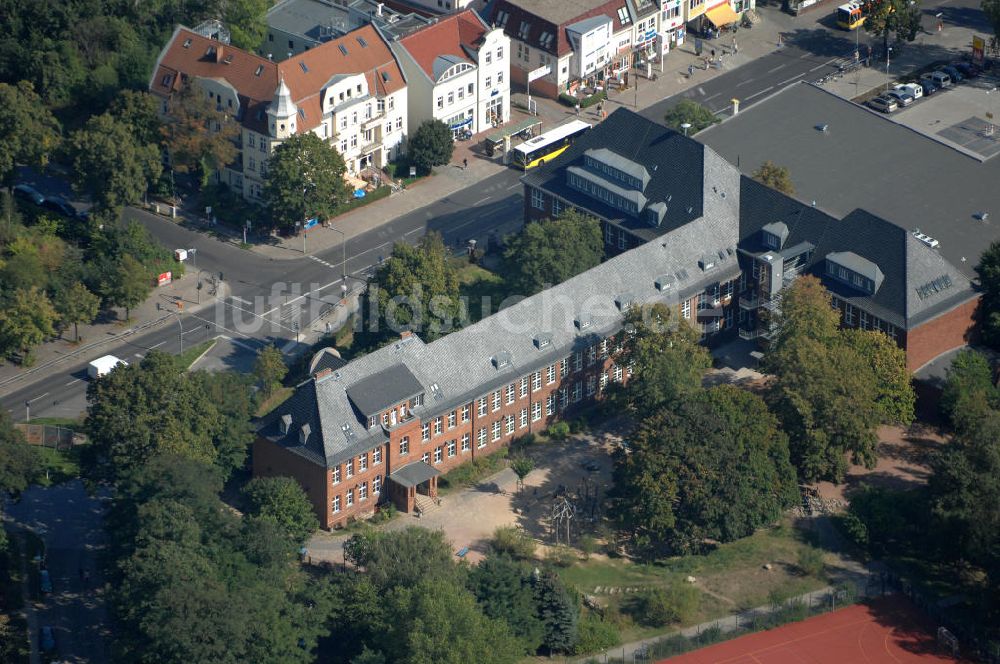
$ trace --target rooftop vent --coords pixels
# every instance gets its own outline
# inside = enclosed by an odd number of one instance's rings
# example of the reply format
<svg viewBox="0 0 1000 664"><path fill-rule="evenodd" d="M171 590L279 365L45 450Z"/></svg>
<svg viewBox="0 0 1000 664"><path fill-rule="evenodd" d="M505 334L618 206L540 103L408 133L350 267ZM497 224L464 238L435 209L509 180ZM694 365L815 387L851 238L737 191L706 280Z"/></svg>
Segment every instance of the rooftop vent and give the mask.
<svg viewBox="0 0 1000 664"><path fill-rule="evenodd" d="M550 346L552 342L552 335L548 333L539 333L534 339L534 343L536 347L540 350Z"/></svg>
<svg viewBox="0 0 1000 664"><path fill-rule="evenodd" d="M356 440L356 436L350 424L351 423L344 423L341 428L344 435L348 442L352 443Z"/></svg>
<svg viewBox="0 0 1000 664"><path fill-rule="evenodd" d="M590 328L592 324L592 318L590 314L582 313L575 319L575 326L580 330L584 330Z"/></svg>
<svg viewBox="0 0 1000 664"><path fill-rule="evenodd" d="M826 133L828 132L828 124L824 123L823 124L819 124L815 126L815 129L821 132Z"/></svg>
<svg viewBox="0 0 1000 664"><path fill-rule="evenodd" d="M256 69L254 73L255 76L260 77L264 70L264 65L260 64Z"/></svg>
<svg viewBox="0 0 1000 664"><path fill-rule="evenodd" d="M615 303L618 309L623 312L628 310L635 302L635 298L633 294L629 293L623 293L616 298Z"/></svg>
<svg viewBox="0 0 1000 664"><path fill-rule="evenodd" d="M287 434L292 424L292 416L289 414L283 414L280 420L279 427L282 434Z"/></svg>
<svg viewBox="0 0 1000 664"><path fill-rule="evenodd" d="M921 286L916 289L919 299L925 299L949 288L953 285L953 281L949 275L943 275Z"/></svg>
<svg viewBox="0 0 1000 664"><path fill-rule="evenodd" d="M673 275L662 275L656 279L655 286L659 292L664 292L670 290L674 283L675 279Z"/></svg>
<svg viewBox="0 0 1000 664"><path fill-rule="evenodd" d="M496 369L500 370L511 366L512 362L511 354L507 351L500 351L492 360L492 361Z"/></svg>
<svg viewBox="0 0 1000 664"><path fill-rule="evenodd" d="M193 41L189 38L183 42L183 48L189 48L192 42Z"/></svg>
<svg viewBox="0 0 1000 664"><path fill-rule="evenodd" d="M307 423L302 425L299 434L299 440L300 444L304 444L307 442L311 432L311 426Z"/></svg>
<svg viewBox="0 0 1000 664"><path fill-rule="evenodd" d="M704 255L699 261L699 266L702 271L707 272L715 268L716 266L716 260L714 256L710 255Z"/></svg>
<svg viewBox="0 0 1000 664"><path fill-rule="evenodd" d="M928 235L921 233L919 228L913 231L913 236L920 241L929 247L933 248L937 248L940 244L938 240L935 239Z"/></svg>

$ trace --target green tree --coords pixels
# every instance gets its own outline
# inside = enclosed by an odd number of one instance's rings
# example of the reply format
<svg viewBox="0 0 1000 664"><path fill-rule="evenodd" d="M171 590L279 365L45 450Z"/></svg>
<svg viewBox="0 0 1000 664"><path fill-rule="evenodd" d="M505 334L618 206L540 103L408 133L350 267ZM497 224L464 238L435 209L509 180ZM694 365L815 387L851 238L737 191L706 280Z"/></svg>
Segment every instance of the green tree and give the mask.
<svg viewBox="0 0 1000 664"><path fill-rule="evenodd" d="M860 354L861 358L869 365L871 373L876 379L876 405L882 423L908 425L914 420L916 398L910 373L907 369L905 351L887 335L875 330L846 329L841 332L841 338L848 348Z"/></svg>
<svg viewBox="0 0 1000 664"><path fill-rule="evenodd" d="M267 25L265 20L266 14L271 5L270 0L230 0L223 5L223 20L230 30L231 34L231 43L238 48L250 51L256 51L262 44L266 33Z"/></svg>
<svg viewBox="0 0 1000 664"><path fill-rule="evenodd" d="M767 159L753 174L753 178L767 186L791 196L795 194L794 186L791 180L789 168L783 166L779 166Z"/></svg>
<svg viewBox="0 0 1000 664"><path fill-rule="evenodd" d="M22 80L15 85L0 82L0 184L8 185L12 183L15 166L20 163L42 166L46 165L49 155L58 147L60 139L60 128L58 123L43 103L30 82Z"/></svg>
<svg viewBox="0 0 1000 664"><path fill-rule="evenodd" d="M523 490L524 482L525 477L534 469L534 461L529 457L523 456L519 456L511 460L510 465L511 470L515 473L518 479L518 491Z"/></svg>
<svg viewBox="0 0 1000 664"><path fill-rule="evenodd" d="M162 129L165 145L170 155L171 165L177 172L197 174L204 186L212 174L234 161L238 153L235 143L240 131L239 124L224 111L217 109L215 103L194 85L189 83L184 86L169 99Z"/></svg>
<svg viewBox="0 0 1000 664"><path fill-rule="evenodd" d="M4 409L0 411L0 493L19 493L27 488L29 484L38 474L39 464L38 454L33 446L27 444L20 432L14 428L13 423L7 411Z"/></svg>
<svg viewBox="0 0 1000 664"><path fill-rule="evenodd" d="M272 345L267 345L259 351L253 367L253 372L260 385L265 397L271 396L275 387L279 386L288 371L281 351Z"/></svg>
<svg viewBox="0 0 1000 664"><path fill-rule="evenodd" d="M662 627L672 623L683 622L691 619L698 607L700 595L700 590L688 584L682 584L675 581L666 587L648 590L640 597L637 609L639 620L644 624L654 627Z"/></svg>
<svg viewBox="0 0 1000 664"><path fill-rule="evenodd" d="M889 37L894 34L898 41L913 41L921 28L921 11L919 3L913 0L871 0L864 24L865 30L871 34L882 39L884 53L889 48Z"/></svg>
<svg viewBox="0 0 1000 664"><path fill-rule="evenodd" d="M468 585L487 617L506 621L512 631L521 641L527 654L534 654L541 645L543 637L543 626L539 618L535 598L530 566L525 563L516 561L507 555L489 555L470 571Z"/></svg>
<svg viewBox="0 0 1000 664"><path fill-rule="evenodd" d="M33 361L33 348L56 334L55 327L58 315L45 293L36 287L31 287L25 290L17 290L0 314L0 348L5 348L8 355L12 350L20 353L22 365L30 365Z"/></svg>
<svg viewBox="0 0 1000 664"><path fill-rule="evenodd" d="M410 161L425 174L430 172L433 167L446 164L450 161L454 148L454 140L449 127L439 120L425 120L414 132L408 141L407 150L407 156Z"/></svg>
<svg viewBox="0 0 1000 664"><path fill-rule="evenodd" d="M430 531L412 526L400 531L384 532L370 531L354 535L348 542L345 552L346 559L357 567L364 568L371 582L381 590L397 587L412 587L422 580L453 579L457 574L456 566L452 560L451 548L442 531Z"/></svg>
<svg viewBox="0 0 1000 664"><path fill-rule="evenodd" d="M682 125L686 123L691 125L686 132L689 137L720 121L710 109L692 100L684 99L669 109L664 116L664 121L667 126L679 132L684 132Z"/></svg>
<svg viewBox="0 0 1000 664"><path fill-rule="evenodd" d="M572 653L578 640L579 607L575 597L567 589L555 572L544 571L535 576L534 582L535 598L538 609L538 615L543 627L542 648L550 655L557 653Z"/></svg>
<svg viewBox="0 0 1000 664"><path fill-rule="evenodd" d="M632 375L623 389L615 389L610 394L610 398L643 417L658 411L664 406L699 388L704 374L711 366L711 357L707 349L699 343L699 336L696 330L666 305L658 304L652 306L634 307L626 313L622 331L612 343L618 348L613 354L616 365L632 368Z"/></svg>
<svg viewBox="0 0 1000 664"><path fill-rule="evenodd" d="M963 350L956 355L947 371L947 377L939 403L942 412L957 430L967 425L970 418L983 417L988 410L996 408L1000 399L1000 391L993 382L991 365L988 358L980 352L972 350Z"/></svg>
<svg viewBox="0 0 1000 664"><path fill-rule="evenodd" d="M533 538L521 528L513 525L504 525L496 528L489 542L490 552L497 555L505 555L518 560L529 560L534 558L537 546Z"/></svg>
<svg viewBox="0 0 1000 664"><path fill-rule="evenodd" d="M109 107L109 113L115 118L129 127L137 144L141 146L150 145L158 145L162 139L162 124L159 113L159 100L149 92L124 89L120 91Z"/></svg>
<svg viewBox="0 0 1000 664"><path fill-rule="evenodd" d="M141 144L136 141L133 126L117 120L110 113L92 118L82 129L70 136L69 148L74 168L74 185L80 190L88 194L99 208L113 211L139 200L152 182L159 178L162 167L158 147L153 144Z"/></svg>
<svg viewBox="0 0 1000 664"><path fill-rule="evenodd" d="M300 546L318 527L318 522L308 498L296 480L288 477L275 477L271 478L256 478L250 481L243 490L247 505L246 514L251 518L269 521L276 524L287 537Z"/></svg>
<svg viewBox="0 0 1000 664"><path fill-rule="evenodd" d="M279 228L287 230L294 229L295 225L313 217L324 219L331 216L337 207L349 200L350 190L343 176L347 168L342 157L332 146L311 132L294 135L276 148L270 160L264 186L264 197L270 210L273 222Z"/></svg>
<svg viewBox="0 0 1000 664"><path fill-rule="evenodd" d="M243 467L249 450L255 438L255 429L252 421L255 415L256 403L253 390L252 379L244 374L230 371L218 372L209 372L199 371L187 374L187 380L193 383L204 401L213 404L219 416L218 425L215 430L214 445L217 454L215 464L225 474Z"/></svg>
<svg viewBox="0 0 1000 664"><path fill-rule="evenodd" d="M80 323L90 323L95 319L99 311L100 298L92 293L81 282L76 282L71 286L58 292L55 302L55 308L58 314L61 327L72 324L74 328L74 342L80 342L78 327Z"/></svg>
<svg viewBox="0 0 1000 664"><path fill-rule="evenodd" d="M379 318L377 329L381 331L399 331L403 329L414 329L420 332L425 341L429 341L453 329L457 324L460 312L458 275L440 235L433 231L425 235L415 247L401 242L394 245L392 254L378 271L368 292L373 292L377 302Z"/></svg>
<svg viewBox="0 0 1000 664"><path fill-rule="evenodd" d="M981 256L979 264L975 268L978 275L982 289L982 322L983 338L986 343L995 348L1000 348L1000 241L994 241ZM1000 13L1000 0L996 0L997 10Z"/></svg>
<svg viewBox="0 0 1000 664"><path fill-rule="evenodd" d="M994 35L997 39L1000 39L1000 0L981 0L981 7L987 19L992 27Z"/></svg>
<svg viewBox="0 0 1000 664"><path fill-rule="evenodd" d="M551 220L526 224L520 233L507 238L504 255L506 279L513 292L525 296L530 296L552 285L560 283L599 264L603 256L604 245L599 221L592 217L570 210Z"/></svg>
<svg viewBox="0 0 1000 664"><path fill-rule="evenodd" d="M127 254L122 257L113 275L114 281L110 295L111 303L116 306L125 308L125 321L130 319L130 310L143 302L152 290L151 276L148 270L132 255Z"/></svg>
<svg viewBox="0 0 1000 664"><path fill-rule="evenodd" d="M729 385L689 393L681 402L644 421L630 441L629 451L617 454L611 512L621 528L630 535L640 551L655 553L664 545L672 553L699 552L707 540L727 542L750 535L759 528L775 521L797 498L796 476L789 460L788 441L761 397Z"/></svg>

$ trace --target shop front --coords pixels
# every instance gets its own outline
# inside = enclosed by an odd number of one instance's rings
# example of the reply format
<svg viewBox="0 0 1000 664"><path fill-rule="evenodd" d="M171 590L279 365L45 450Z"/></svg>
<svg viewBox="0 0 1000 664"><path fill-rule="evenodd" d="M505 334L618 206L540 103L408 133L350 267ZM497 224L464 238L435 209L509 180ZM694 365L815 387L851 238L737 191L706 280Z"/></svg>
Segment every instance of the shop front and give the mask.
<svg viewBox="0 0 1000 664"><path fill-rule="evenodd" d="M466 113L461 113L445 120L445 123L451 131L453 139L457 139L463 134L467 132L471 133L474 119L473 114L473 110L469 109Z"/></svg>

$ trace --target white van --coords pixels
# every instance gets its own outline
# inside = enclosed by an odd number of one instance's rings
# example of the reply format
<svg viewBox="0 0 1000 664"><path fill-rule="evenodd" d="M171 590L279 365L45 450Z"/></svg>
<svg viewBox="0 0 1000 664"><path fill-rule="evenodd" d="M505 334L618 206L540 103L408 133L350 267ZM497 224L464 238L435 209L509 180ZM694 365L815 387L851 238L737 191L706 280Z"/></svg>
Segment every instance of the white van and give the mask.
<svg viewBox="0 0 1000 664"><path fill-rule="evenodd" d="M128 363L113 355L107 355L96 359L88 364L87 371L88 376L92 379L96 379L105 375L118 366L128 366Z"/></svg>

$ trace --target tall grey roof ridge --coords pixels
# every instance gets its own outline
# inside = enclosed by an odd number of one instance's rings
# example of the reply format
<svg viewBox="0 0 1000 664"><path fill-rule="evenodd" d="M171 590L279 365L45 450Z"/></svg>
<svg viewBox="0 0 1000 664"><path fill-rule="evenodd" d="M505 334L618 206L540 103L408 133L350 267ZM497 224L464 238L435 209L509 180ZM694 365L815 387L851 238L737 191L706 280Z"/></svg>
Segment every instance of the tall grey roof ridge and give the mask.
<svg viewBox="0 0 1000 664"><path fill-rule="evenodd" d="M970 299L978 296L971 282L959 270L936 251L908 233L906 237L906 315L911 324L923 322L950 308L953 303Z"/></svg>

